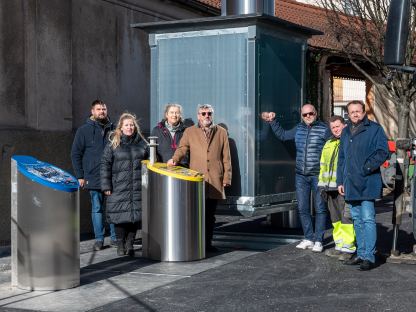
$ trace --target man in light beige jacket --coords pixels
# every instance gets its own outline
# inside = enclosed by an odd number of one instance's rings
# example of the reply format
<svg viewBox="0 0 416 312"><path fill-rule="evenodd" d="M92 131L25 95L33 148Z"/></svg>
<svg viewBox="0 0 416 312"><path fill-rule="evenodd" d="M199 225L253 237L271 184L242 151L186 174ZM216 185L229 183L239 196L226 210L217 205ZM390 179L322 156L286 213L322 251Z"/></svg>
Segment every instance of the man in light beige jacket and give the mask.
<svg viewBox="0 0 416 312"><path fill-rule="evenodd" d="M186 129L181 140L179 145L172 158L168 161L168 165L176 165L189 151L190 161L190 169L203 173L205 181L205 197L206 251L216 251L216 249L212 244L213 231L215 223L215 212L218 199L225 199L225 194L224 187L231 185L231 159L227 131L213 122L213 117L214 111L212 106L208 104L198 105L198 123L195 125Z"/></svg>

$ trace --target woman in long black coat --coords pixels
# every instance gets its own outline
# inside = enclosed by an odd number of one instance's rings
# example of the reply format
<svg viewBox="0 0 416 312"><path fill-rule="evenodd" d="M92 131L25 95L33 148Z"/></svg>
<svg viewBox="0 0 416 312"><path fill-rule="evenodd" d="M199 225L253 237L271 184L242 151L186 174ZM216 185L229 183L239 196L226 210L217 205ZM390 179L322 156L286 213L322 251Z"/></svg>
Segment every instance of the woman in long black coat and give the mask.
<svg viewBox="0 0 416 312"><path fill-rule="evenodd" d="M110 134L110 141L105 148L102 156L100 173L101 179L101 189L106 196L106 216L109 223L115 224L115 228L117 241L117 254L122 255L126 254L134 256L133 242L140 223L142 218L141 210L141 161L148 157L147 143L141 133L136 119L134 115L127 113L123 113L120 118L116 130Z"/></svg>

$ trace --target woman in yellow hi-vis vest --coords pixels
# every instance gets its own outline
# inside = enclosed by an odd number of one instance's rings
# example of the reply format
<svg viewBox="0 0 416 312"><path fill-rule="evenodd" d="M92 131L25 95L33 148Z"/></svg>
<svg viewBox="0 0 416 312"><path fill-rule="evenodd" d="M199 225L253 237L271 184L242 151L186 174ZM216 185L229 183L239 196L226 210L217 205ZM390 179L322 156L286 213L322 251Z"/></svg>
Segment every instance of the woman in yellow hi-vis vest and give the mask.
<svg viewBox="0 0 416 312"><path fill-rule="evenodd" d="M326 255L338 257L340 260L344 260L356 251L355 242L355 235L351 215L348 207L345 203L344 197L339 194L337 189L336 178L338 155L341 134L343 129L346 125L344 119L340 116L332 116L329 120L329 125L333 136L326 143L323 148L320 161L320 170L318 186L323 200L327 202L333 228L333 237L335 244L335 249L326 250Z"/></svg>

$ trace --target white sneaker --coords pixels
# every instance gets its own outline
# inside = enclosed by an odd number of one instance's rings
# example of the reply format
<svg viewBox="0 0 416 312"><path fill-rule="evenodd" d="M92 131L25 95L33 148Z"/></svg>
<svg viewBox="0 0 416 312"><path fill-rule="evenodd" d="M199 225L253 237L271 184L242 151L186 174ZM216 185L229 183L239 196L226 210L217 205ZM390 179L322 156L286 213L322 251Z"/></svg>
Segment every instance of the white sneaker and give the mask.
<svg viewBox="0 0 416 312"><path fill-rule="evenodd" d="M312 251L315 252L322 252L323 250L323 246L321 242L315 242L314 246L312 247Z"/></svg>
<svg viewBox="0 0 416 312"><path fill-rule="evenodd" d="M311 249L314 245L314 243L312 241L304 239L305 240L302 240L297 246L296 244L296 248L305 250L306 249Z"/></svg>

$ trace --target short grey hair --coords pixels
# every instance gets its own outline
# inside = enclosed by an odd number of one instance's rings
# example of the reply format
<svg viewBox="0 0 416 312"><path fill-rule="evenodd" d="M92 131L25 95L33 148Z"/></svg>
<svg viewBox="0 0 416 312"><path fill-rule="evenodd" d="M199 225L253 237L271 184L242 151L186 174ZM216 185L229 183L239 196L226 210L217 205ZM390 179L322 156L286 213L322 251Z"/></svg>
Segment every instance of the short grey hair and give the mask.
<svg viewBox="0 0 416 312"><path fill-rule="evenodd" d="M163 118L166 118L166 115L171 107L175 107L179 109L180 116L179 121L183 122L182 121L182 117L183 113L182 106L180 104L176 103L169 103L165 105L164 114Z"/></svg>
<svg viewBox="0 0 416 312"><path fill-rule="evenodd" d="M214 112L214 110L212 105L210 104L198 104L197 108L197 112L198 114L200 110L210 109L212 112L213 114Z"/></svg>

